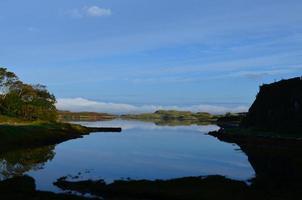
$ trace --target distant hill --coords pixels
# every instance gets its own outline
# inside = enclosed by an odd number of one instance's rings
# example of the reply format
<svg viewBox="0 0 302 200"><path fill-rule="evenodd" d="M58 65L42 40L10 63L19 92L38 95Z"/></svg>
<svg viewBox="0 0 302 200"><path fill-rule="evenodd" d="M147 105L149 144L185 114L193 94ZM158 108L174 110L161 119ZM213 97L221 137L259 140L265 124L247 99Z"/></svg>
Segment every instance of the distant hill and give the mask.
<svg viewBox="0 0 302 200"><path fill-rule="evenodd" d="M58 111L58 119L61 121L95 121L110 120L115 119L117 116L105 113L86 112L78 112L62 111Z"/></svg>
<svg viewBox="0 0 302 200"><path fill-rule="evenodd" d="M159 125L180 125L201 124L207 124L216 122L218 116L215 116L208 113L203 112L199 112L195 113L188 111L187 111L165 110L159 110L153 113L148 113L133 115L122 115L121 118L126 119L130 119L147 121L154 122Z"/></svg>
<svg viewBox="0 0 302 200"><path fill-rule="evenodd" d="M241 125L246 128L254 128L262 130L277 131L287 131L291 132L302 131L302 78L298 77L273 83L267 84L262 85L254 103L252 104L246 117L243 121Z"/></svg>

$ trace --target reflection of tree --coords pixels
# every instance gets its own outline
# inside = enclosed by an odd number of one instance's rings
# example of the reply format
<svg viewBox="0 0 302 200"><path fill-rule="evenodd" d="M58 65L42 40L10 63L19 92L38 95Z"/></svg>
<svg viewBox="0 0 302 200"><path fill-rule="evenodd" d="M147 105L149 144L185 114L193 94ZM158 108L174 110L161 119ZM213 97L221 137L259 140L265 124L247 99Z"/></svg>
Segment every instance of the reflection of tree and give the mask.
<svg viewBox="0 0 302 200"><path fill-rule="evenodd" d="M46 146L48 147L44 147L32 149L28 149L18 150L10 152L4 153L0 153L0 180L2 180L15 176L22 175L26 172L30 170L35 170L42 169L45 163L48 161L53 159L55 154L54 150L54 146Z"/></svg>

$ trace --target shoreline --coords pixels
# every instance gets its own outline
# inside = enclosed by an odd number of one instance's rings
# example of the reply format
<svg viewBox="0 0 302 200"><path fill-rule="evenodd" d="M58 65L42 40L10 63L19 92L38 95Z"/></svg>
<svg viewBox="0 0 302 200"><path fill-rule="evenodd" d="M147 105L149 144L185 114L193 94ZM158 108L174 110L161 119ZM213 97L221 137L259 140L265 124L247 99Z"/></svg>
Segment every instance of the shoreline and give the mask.
<svg viewBox="0 0 302 200"><path fill-rule="evenodd" d="M218 131L212 131L208 133L210 135L221 140L229 142L240 142L241 140L245 140L250 141L257 140L276 141L289 142L302 141L302 139L301 135L297 132L277 132L261 130L254 130L252 129L240 128L239 125L231 127L225 128L221 127Z"/></svg>
<svg viewBox="0 0 302 200"><path fill-rule="evenodd" d="M25 148L39 147L58 144L72 139L76 139L95 132L120 132L123 130L119 127L87 127L75 124L65 123L49 123L37 122L39 123L17 124L0 124L0 152L4 152L16 149Z"/></svg>

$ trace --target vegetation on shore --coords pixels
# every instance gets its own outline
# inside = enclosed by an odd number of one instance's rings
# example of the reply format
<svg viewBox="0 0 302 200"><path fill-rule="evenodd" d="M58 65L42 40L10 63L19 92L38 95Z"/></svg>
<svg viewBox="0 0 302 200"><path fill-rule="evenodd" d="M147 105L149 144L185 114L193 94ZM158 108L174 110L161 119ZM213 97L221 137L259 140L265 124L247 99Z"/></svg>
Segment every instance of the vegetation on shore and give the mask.
<svg viewBox="0 0 302 200"><path fill-rule="evenodd" d="M47 90L46 86L38 84L34 85L27 84L21 81L16 74L7 70L6 68L0 68L0 114L3 115L32 121L37 120L52 121L56 121L57 117L57 111L55 106L56 100L55 96Z"/></svg>
<svg viewBox="0 0 302 200"><path fill-rule="evenodd" d="M18 148L25 148L56 144L71 139L80 137L91 132L106 132L110 131L115 132L120 132L121 128L89 128L78 125L58 122L58 112L55 106L56 100L55 96L48 91L45 86L37 84L38 85L30 85L22 82L14 73L9 71L5 68L0 68L0 152ZM68 117L74 115L73 113L68 113ZM67 116L67 111L63 113ZM101 115L97 115L99 118Z"/></svg>
<svg viewBox="0 0 302 200"><path fill-rule="evenodd" d="M8 125L23 124L28 124L33 122L26 120L18 118L6 116L4 115L0 115L0 125L4 125L2 124Z"/></svg>
<svg viewBox="0 0 302 200"><path fill-rule="evenodd" d="M17 148L39 146L53 144L69 139L78 137L89 132L89 129L78 125L66 124L56 122L57 118L57 111L55 105L56 100L55 96L48 91L45 86L39 85L30 85L22 82L14 73L9 71L5 68L0 68L0 151L5 151Z"/></svg>

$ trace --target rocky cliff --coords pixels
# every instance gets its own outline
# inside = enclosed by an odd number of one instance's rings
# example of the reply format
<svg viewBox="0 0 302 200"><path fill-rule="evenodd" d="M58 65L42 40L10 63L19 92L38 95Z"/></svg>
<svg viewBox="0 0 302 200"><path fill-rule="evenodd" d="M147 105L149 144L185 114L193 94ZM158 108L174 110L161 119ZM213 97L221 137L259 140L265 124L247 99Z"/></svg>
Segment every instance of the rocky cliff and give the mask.
<svg viewBox="0 0 302 200"><path fill-rule="evenodd" d="M242 126L246 128L254 128L262 130L277 131L301 131L302 134L302 76L297 78L293 78L288 80L284 80L270 84L265 84L261 86L258 94L255 101L250 108L246 118L242 121Z"/></svg>

